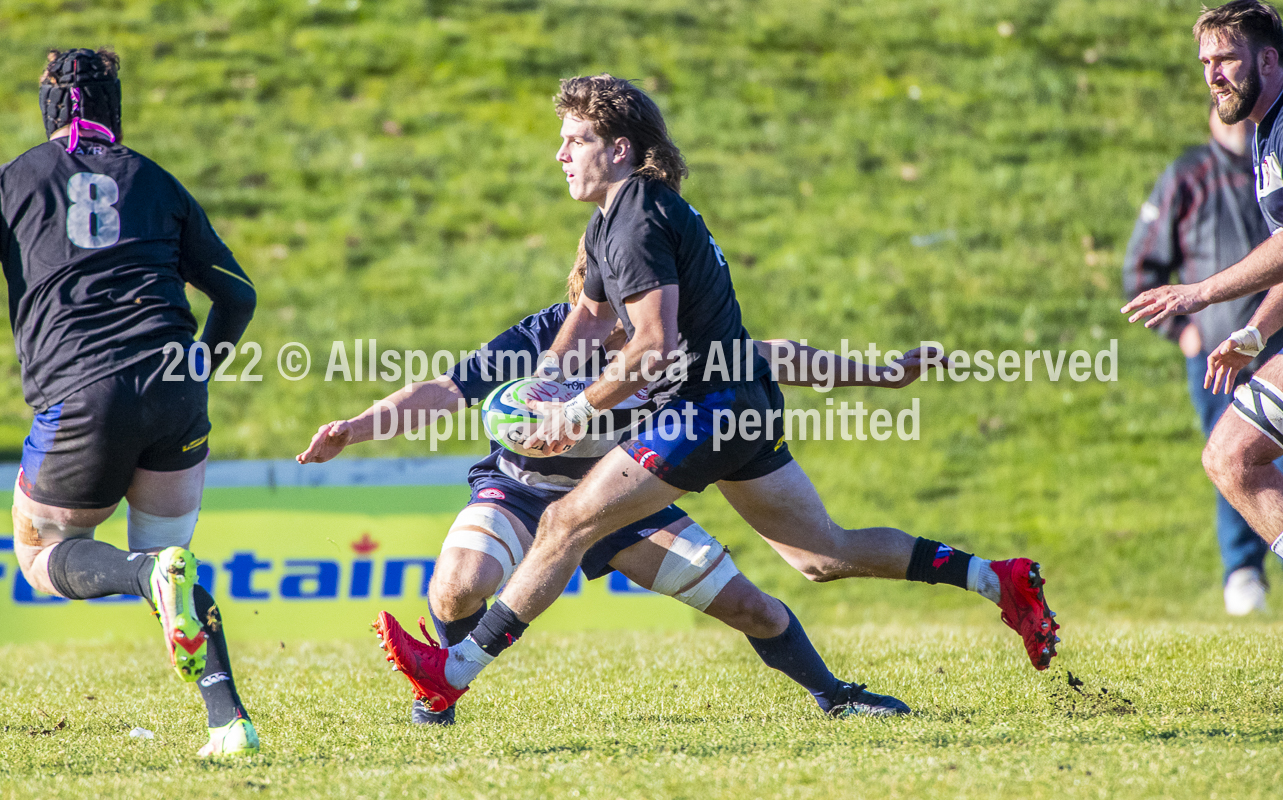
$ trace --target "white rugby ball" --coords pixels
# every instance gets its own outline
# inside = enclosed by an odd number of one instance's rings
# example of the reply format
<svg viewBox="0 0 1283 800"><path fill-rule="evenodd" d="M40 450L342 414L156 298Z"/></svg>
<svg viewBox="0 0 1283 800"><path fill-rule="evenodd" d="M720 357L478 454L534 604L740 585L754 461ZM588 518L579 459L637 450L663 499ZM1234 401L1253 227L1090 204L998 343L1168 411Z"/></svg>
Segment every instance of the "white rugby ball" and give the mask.
<svg viewBox="0 0 1283 800"><path fill-rule="evenodd" d="M525 378L506 383L493 390L482 403L481 415L484 429L488 437L506 449L519 455L536 458L548 457L553 454L522 447L523 443L543 417L529 407L529 402L566 402L576 394L562 383L538 378Z"/></svg>

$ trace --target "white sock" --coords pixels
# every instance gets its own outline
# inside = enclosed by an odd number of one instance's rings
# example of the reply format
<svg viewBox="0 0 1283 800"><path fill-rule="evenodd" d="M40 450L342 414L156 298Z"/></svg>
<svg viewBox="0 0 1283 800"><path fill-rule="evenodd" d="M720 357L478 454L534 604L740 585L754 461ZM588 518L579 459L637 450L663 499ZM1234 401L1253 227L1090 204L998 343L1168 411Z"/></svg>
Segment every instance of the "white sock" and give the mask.
<svg viewBox="0 0 1283 800"><path fill-rule="evenodd" d="M967 589L978 593L996 604L1000 602L1001 590L998 578L990 566L991 562L973 555L968 566Z"/></svg>
<svg viewBox="0 0 1283 800"><path fill-rule="evenodd" d="M495 657L488 654L480 647L472 637L468 636L459 644L449 648L449 656L444 668L444 673L447 680L455 689L466 688Z"/></svg>

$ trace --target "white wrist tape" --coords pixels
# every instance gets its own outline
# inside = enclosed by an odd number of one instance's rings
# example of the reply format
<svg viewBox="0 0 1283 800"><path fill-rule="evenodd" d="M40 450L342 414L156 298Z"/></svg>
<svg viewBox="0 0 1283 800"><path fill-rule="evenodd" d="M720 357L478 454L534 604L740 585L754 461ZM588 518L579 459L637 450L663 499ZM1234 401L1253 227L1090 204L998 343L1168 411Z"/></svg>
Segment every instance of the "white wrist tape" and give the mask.
<svg viewBox="0 0 1283 800"><path fill-rule="evenodd" d="M581 393L565 404L562 408L565 421L573 426L586 426L598 412L586 398L585 394Z"/></svg>
<svg viewBox="0 0 1283 800"><path fill-rule="evenodd" d="M1234 351L1244 355L1255 357L1261 353L1265 345L1260 331L1254 326L1248 326L1231 334L1229 338L1235 345Z"/></svg>
<svg viewBox="0 0 1283 800"><path fill-rule="evenodd" d="M539 378L547 380L560 381L563 374L560 365L559 360L556 355L549 353L541 360L536 369L534 375Z"/></svg>

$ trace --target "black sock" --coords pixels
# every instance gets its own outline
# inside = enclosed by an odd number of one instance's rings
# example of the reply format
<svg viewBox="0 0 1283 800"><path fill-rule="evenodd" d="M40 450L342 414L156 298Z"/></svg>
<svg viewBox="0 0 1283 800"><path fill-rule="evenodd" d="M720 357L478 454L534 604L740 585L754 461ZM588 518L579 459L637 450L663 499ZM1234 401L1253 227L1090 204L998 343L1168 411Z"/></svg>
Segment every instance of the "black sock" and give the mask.
<svg viewBox="0 0 1283 800"><path fill-rule="evenodd" d="M751 645L766 665L782 672L806 689L817 701L823 711L827 712L832 705L831 699L840 683L827 666L812 644L796 616L785 606L789 621L788 628L778 636L766 639L746 637Z"/></svg>
<svg viewBox="0 0 1283 800"><path fill-rule="evenodd" d="M146 554L123 551L108 544L87 538L76 538L63 541L52 547L48 561L49 577L54 587L66 598L79 600L116 595L136 595L151 601L150 576L156 557Z"/></svg>
<svg viewBox="0 0 1283 800"><path fill-rule="evenodd" d="M527 623L520 621L514 612L500 600L496 600L494 604L483 616L470 635L483 651L492 656L497 656L518 640L528 627Z"/></svg>
<svg viewBox="0 0 1283 800"><path fill-rule="evenodd" d="M935 541L924 538L917 538L915 543L906 575L906 580L923 582L931 584L945 583L966 589L969 566L972 555Z"/></svg>
<svg viewBox="0 0 1283 800"><path fill-rule="evenodd" d="M456 620L444 621L439 619L429 604L429 612L440 641L441 646L447 648L463 641L477 626L487 610L487 605L483 602L481 608L472 614Z"/></svg>
<svg viewBox="0 0 1283 800"><path fill-rule="evenodd" d="M207 638L206 667L198 683L208 714L208 726L212 728L223 726L238 718L249 719L236 690L220 614L212 598L204 588L198 585L193 590L195 610L202 621Z"/></svg>

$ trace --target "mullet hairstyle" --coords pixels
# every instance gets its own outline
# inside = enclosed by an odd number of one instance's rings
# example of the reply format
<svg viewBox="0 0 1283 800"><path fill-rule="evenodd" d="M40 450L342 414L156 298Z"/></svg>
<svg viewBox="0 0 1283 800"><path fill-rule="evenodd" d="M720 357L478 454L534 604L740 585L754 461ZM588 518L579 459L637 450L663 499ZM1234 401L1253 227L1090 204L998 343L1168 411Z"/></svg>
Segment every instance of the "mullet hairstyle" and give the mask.
<svg viewBox="0 0 1283 800"><path fill-rule="evenodd" d="M585 236L580 237L575 262L567 278L566 284L568 301L571 306L576 306L582 293L586 277L587 261L585 242Z"/></svg>
<svg viewBox="0 0 1283 800"><path fill-rule="evenodd" d="M1193 27L1194 36L1199 43L1206 37L1235 41L1246 42L1254 54L1264 47L1271 47L1283 57L1283 23L1278 12L1274 7L1259 0L1234 0L1218 7L1212 8L1204 7Z"/></svg>
<svg viewBox="0 0 1283 800"><path fill-rule="evenodd" d="M604 73L596 76L580 76L562 80L555 101L558 118L571 116L591 123L595 135L608 140L627 138L638 155L634 175L661 181L680 194L681 182L689 173L680 151L670 138L661 112L652 99L629 81Z"/></svg>

